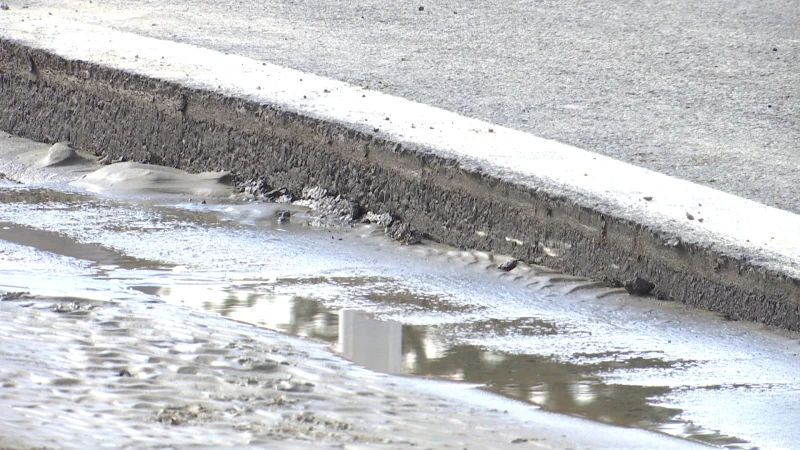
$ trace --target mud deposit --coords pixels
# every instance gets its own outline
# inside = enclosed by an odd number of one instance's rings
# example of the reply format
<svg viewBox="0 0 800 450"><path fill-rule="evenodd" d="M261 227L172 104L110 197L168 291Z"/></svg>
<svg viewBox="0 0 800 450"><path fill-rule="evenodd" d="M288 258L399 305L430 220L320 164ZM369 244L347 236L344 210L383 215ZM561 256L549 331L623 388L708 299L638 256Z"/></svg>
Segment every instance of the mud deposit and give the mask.
<svg viewBox="0 0 800 450"><path fill-rule="evenodd" d="M256 202L243 198L200 198L195 195L96 195L71 186L56 175L0 184L0 361L0 447L169 446L259 446L273 448L552 448L691 447L691 442L635 429L645 429L729 448L788 448L800 439L795 423L800 402L799 335L732 321L671 302L628 296L625 290L519 263L511 270L497 269L511 258L428 243L402 247L376 225L337 225L300 206ZM592 421L547 414L539 410L563 413Z"/></svg>

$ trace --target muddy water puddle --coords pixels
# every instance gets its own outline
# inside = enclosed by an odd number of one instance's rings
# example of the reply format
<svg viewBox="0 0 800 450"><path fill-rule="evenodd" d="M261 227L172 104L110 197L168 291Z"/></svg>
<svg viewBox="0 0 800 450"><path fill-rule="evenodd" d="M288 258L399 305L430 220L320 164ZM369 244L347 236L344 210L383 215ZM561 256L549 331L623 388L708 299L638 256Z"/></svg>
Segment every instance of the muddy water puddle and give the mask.
<svg viewBox="0 0 800 450"><path fill-rule="evenodd" d="M405 248L385 238L376 226L330 227L310 226L314 216L296 208L290 221L278 221L281 205L221 201L209 202L167 197L128 201L49 189L7 186L0 189L0 240L77 261L73 272L24 274L19 268L34 256L7 257L0 290L34 295L77 280L90 280L90 286L71 291L77 298L114 299L126 295L193 307L254 325L329 343L332 349L358 364L375 371L472 383L485 390L552 411L622 426L648 429L732 448L785 448L800 440L800 433L794 425L800 400L799 336L748 324L725 321L709 313L686 309L680 304L632 297L611 288L524 264L507 273L496 269L507 257L428 244Z"/></svg>
<svg viewBox="0 0 800 450"><path fill-rule="evenodd" d="M543 318L521 317L510 319L490 319L459 322L457 318L444 318L445 325L408 325L396 320L378 318L388 316L383 312L397 307L398 302L383 295L374 296L388 301L361 303L362 309L335 308L311 296L274 295L234 293L230 292L217 302L203 301L201 307L227 317L290 334L327 342L337 353L366 368L386 373L450 380L474 384L487 391L538 406L547 411L567 414L616 425L659 431L729 448L753 448L752 444L738 438L724 435L681 420L682 409L660 405L656 399L663 398L673 390L669 387L610 383L606 377L616 371L659 370L679 372L696 363L691 361L643 357L637 352L576 353L566 358L535 353L515 354L468 343L479 335L493 338L535 336L557 338L560 326ZM412 300L413 294L401 293L399 304L424 305L437 304L426 311L448 314L447 302L436 303L431 297L424 295ZM192 296L153 286L138 286L139 290L184 303ZM369 280L351 280L347 283L368 284ZM466 308L456 307L453 312L463 312ZM339 284L342 280L331 279L331 284ZM401 316L406 312L401 309L396 315Z"/></svg>

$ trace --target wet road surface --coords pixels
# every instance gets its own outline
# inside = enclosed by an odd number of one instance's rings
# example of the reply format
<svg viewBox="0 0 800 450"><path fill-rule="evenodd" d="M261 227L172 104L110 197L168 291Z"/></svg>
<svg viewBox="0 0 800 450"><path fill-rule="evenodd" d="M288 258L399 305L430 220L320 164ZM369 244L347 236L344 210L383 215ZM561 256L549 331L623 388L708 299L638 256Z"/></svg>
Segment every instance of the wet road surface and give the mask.
<svg viewBox="0 0 800 450"><path fill-rule="evenodd" d="M327 343L346 358L374 371L472 383L498 394L556 412L621 426L647 429L729 448L790 448L800 437L795 425L800 403L799 336L753 324L728 321L710 313L684 308L680 303L633 297L597 283L522 264L508 272L496 269L507 257L428 244L404 247L386 238L376 225L341 226L323 221L298 207L288 223L276 220L286 205L239 201L199 201L183 195L125 198L91 195L63 185L29 186L5 182L0 191L0 239L15 248L3 252L0 287L8 299L24 291L30 295L107 301L136 295L207 311L244 322ZM25 271L42 252L77 261L74 271Z"/></svg>

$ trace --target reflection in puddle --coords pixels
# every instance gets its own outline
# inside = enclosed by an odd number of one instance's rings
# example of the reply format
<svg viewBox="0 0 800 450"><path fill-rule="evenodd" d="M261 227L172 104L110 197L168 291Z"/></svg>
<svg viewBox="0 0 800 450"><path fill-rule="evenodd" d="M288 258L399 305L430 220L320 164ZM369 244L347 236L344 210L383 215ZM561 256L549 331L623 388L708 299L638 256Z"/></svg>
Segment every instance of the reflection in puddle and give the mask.
<svg viewBox="0 0 800 450"><path fill-rule="evenodd" d="M338 351L341 355L355 363L376 371L392 374L402 373L402 364L403 343L402 336L402 325L394 321L382 321L376 320L358 311L343 309L339 311L338 344Z"/></svg>
<svg viewBox="0 0 800 450"><path fill-rule="evenodd" d="M496 270L503 257L432 246L402 247L365 242L365 229L300 232L302 224L279 224L269 206L182 204L178 208L158 205L136 209L87 196L13 188L0 193L0 239L90 262L75 273L111 282L120 289L96 294L101 298L128 298L131 289L175 303L206 310L240 321L326 342L355 363L377 371L476 383L490 391L553 411L618 425L656 430L731 448L752 448L746 443L692 424L692 414L706 427L757 436L767 420L771 435L781 437L787 420L757 404L765 393L785 396L777 404L787 406L795 399L797 379L793 364L797 343L767 338L745 326L704 319L702 311L686 314L670 305L619 296L569 294L587 281L555 274L540 268L520 267L511 273ZM751 408L716 419L744 399L752 401ZM35 282L45 286L52 278L63 284L70 278L57 274ZM756 427L743 421L766 416ZM748 383L771 384L762 391ZM737 389L725 391L724 382Z"/></svg>
<svg viewBox="0 0 800 450"><path fill-rule="evenodd" d="M328 342L344 357L368 369L391 374L400 374L460 381L482 385L485 390L538 406L548 411L572 415L614 425L655 430L729 448L753 448L744 441L712 432L680 419L681 410L657 405L657 400L670 392L670 387L605 383L603 376L610 372L660 368L679 370L686 362L643 357L627 353L575 354L568 360L534 354L514 354L487 350L481 346L464 343L477 333L499 336L556 336L560 331L556 324L539 318L490 319L443 325L404 325L397 321L377 319L374 313L346 308L330 308L310 297L253 292L254 284L240 292L225 292L211 288L202 296L164 287L154 291L163 298L177 295L183 300L205 298L201 307L236 320L250 323L287 333ZM413 301L411 292L403 292L400 300L389 301L415 305L432 301L425 296ZM325 277L292 280L298 285L314 285L320 288L325 284ZM354 286L370 285L370 281L338 280L333 277L326 282ZM138 286L137 291L154 292L152 286ZM388 297L382 294L369 296L373 298ZM209 302L210 294L218 300Z"/></svg>

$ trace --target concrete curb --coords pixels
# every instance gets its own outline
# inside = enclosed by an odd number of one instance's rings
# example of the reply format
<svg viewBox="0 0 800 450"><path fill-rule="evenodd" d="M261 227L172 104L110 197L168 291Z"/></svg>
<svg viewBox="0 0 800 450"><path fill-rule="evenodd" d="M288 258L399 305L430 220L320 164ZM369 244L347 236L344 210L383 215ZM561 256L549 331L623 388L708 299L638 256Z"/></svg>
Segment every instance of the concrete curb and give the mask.
<svg viewBox="0 0 800 450"><path fill-rule="evenodd" d="M378 117L360 122L356 116L334 114L337 101L355 99L355 89L331 80L319 95L319 102L286 100L244 88L246 74L225 87L198 82L195 73L187 69L185 78L158 72L158 58L152 54L142 70L133 70L118 58L105 57L104 48L86 56L46 44L27 35L6 31L0 42L0 129L42 142L70 141L73 145L117 158L156 163L193 171L230 170L245 180L263 178L270 186L285 187L298 194L304 186L318 186L349 197L373 212L391 212L436 241L460 247L504 253L572 274L610 281L622 281L640 277L655 283L655 296L718 312L732 319L751 320L800 331L800 267L797 253L755 247L709 226L664 219L642 206L633 207L613 191L600 199L592 189L542 174L522 164L519 171L498 152L487 158L455 151L445 142L420 138L422 129L404 135L397 132L401 119L386 120L386 130L376 127ZM439 111L444 132L435 139L456 138L446 130L480 130L482 137L461 137L463 148L537 138ZM744 214L764 215L764 224L741 229L756 230L778 220L785 224L767 233L796 246L797 216L741 200ZM388 105L403 105L389 109L410 120L433 109L363 90ZM691 184L633 167L637 178L658 178L665 198L677 187ZM740 204L704 187L702 192L687 199L710 198L736 206ZM279 80L270 85L272 94L292 90ZM308 75L307 83L319 87L322 79ZM344 97L332 101L324 95L335 91ZM621 167L598 156L596 164ZM580 151L564 146L555 150L569 154ZM166 61L167 70L185 66ZM558 145L540 140L533 144Z"/></svg>

